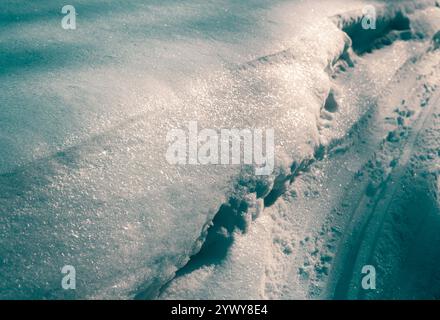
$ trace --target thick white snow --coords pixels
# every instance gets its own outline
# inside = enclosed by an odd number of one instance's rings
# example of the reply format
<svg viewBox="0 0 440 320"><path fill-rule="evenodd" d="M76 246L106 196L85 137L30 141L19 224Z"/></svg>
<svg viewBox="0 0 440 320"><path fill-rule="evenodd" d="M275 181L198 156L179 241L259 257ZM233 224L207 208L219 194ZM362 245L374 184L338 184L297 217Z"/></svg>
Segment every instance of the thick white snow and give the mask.
<svg viewBox="0 0 440 320"><path fill-rule="evenodd" d="M0 101L0 211L0 282L2 298L131 298L138 294L148 298L158 297L159 291L203 244L207 228L219 209L233 195L241 199L254 193L257 181L270 190L277 176L291 175L291 165L312 158L318 148L342 137L363 113L362 104L352 102L365 88L383 87L409 53L397 43L389 74L376 72L374 64L365 69L367 81L340 92L330 77L333 64L350 45L350 40L330 18L345 11L357 18L368 1L196 1L76 1L78 29L74 31L62 30L61 24L63 1L8 1L1 2ZM247 298L284 297L267 293L266 268L276 258L271 253L277 232L295 233L291 230L277 230L268 216L261 216L245 234L237 233L224 264L204 267L178 279L167 288L162 297L197 298ZM271 176L256 178L239 166L170 165L165 158L167 148L166 135L171 129L184 128L189 121L196 121L201 128L266 128L275 130L276 169ZM61 270L64 265L74 265L77 271L77 289L74 293L61 290ZM321 111L332 87L341 105L328 126L329 115ZM305 297L304 291L298 290L288 297ZM283 250L294 250L291 243L283 244ZM237 190L236 184L246 180L243 190ZM285 281L282 274L270 283ZM428 27L421 24L417 26L424 32Z"/></svg>

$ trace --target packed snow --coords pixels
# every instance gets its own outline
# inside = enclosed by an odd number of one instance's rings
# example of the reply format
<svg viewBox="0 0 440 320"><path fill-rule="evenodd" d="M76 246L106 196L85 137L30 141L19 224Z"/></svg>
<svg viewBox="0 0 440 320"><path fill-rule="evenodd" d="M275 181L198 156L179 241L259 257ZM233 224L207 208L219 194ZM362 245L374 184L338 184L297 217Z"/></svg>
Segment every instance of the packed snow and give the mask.
<svg viewBox="0 0 440 320"><path fill-rule="evenodd" d="M429 242L439 243L437 232L438 111L431 111L435 106L440 56L435 36L440 29L440 9L435 1L231 1L227 0L155 1L76 1L77 30L64 30L61 26L63 1L53 0L43 2L6 0L1 3L0 95L0 255L0 298L52 299L75 298L110 299L228 299L399 298L439 297L440 279L431 291L427 278L404 281L404 272L422 271L434 277L437 267L419 267L433 262L440 254ZM195 121L200 129L273 129L275 134L275 169L268 175L256 176L254 168L242 165L175 165L166 160L169 131L183 129ZM387 276L377 282L383 289L367 295L358 289L357 269L372 262ZM359 28L366 5L377 9L378 28L371 38L362 38ZM76 267L76 290L63 290L61 269L67 265ZM369 201L387 206L374 216ZM414 170L429 177L413 181ZM412 210L409 195L418 195ZM410 263L403 268L399 263L407 257ZM359 228L371 233L371 241ZM403 287L396 294L390 287ZM394 187L399 183L411 190ZM422 248L425 258L416 250Z"/></svg>

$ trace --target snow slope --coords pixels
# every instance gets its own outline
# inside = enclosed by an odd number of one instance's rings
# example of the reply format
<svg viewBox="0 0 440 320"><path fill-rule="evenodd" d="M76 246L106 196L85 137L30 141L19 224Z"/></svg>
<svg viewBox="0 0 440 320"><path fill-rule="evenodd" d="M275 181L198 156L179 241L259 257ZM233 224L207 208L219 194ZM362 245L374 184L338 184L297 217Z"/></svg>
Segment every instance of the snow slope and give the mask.
<svg viewBox="0 0 440 320"><path fill-rule="evenodd" d="M387 214L379 211L391 191L375 191L393 170L400 172L400 166L404 166L405 158L400 152L405 149L405 138L395 140L394 136L418 130L425 116L423 109L439 82L436 72L440 61L438 53L431 52L432 45L429 41L437 29L439 9L431 8L408 14L414 34L423 26L423 35L428 41L398 41L357 58L353 69L343 68L343 73L336 75L333 83L339 89L340 113L346 105L351 114L358 114L357 121L347 135L330 148L328 155L312 164L309 171L298 176L279 199L264 211L249 233L237 236L236 241L222 263L216 266L208 265L178 277L167 286L161 298L256 298L282 299L339 298L361 299L366 298L435 298L438 290L436 261L439 253L435 244L437 226L434 217L439 213L436 207L426 209L426 196L436 198L437 189L435 185L418 191L420 182L425 185L430 183L427 176L437 181L432 169L422 169L423 176L416 185L417 191L403 189L407 196L399 196L397 203L406 205L415 199L416 204L403 213L394 214L394 219L406 222L389 222L392 226L380 231L384 240L370 239L379 232L370 231L375 224L369 218ZM362 267L368 264L376 266L381 279L377 290L370 293L360 289ZM428 142L430 153L422 152L424 159L435 161L436 143ZM371 246L379 246L373 258L363 258L363 250L372 250ZM332 117L331 124L341 129L337 118ZM373 190L379 194L371 201ZM402 243L402 234L409 239ZM351 260L357 258L355 265L351 265ZM409 120L402 119L403 112ZM399 291L403 285L405 292ZM408 184L415 182L410 178ZM394 237L390 246L390 237Z"/></svg>
<svg viewBox="0 0 440 320"><path fill-rule="evenodd" d="M377 104L377 92L388 88L390 80L408 60L425 52L425 43L438 27L423 16L435 17L438 11L422 11L425 2L375 2L385 27L396 21L403 4L416 23L413 28L427 39L406 41L397 37L391 47L373 51L370 57L354 55L358 47L342 29L357 22L367 1L189 1L77 1L78 30L68 32L60 27L62 1L53 0L42 3L6 1L1 2L0 109L0 258L0 298L19 298L303 298L320 296L324 281L303 268L300 253L295 248L308 245L306 232L316 232L327 214L320 205L330 208L332 202L297 202L291 183L317 160L326 159L331 150L337 150L348 133L362 121L371 104ZM274 128L276 167L272 175L256 177L251 168L240 166L174 166L166 161L166 135L172 129L184 127L190 121L197 121L201 128ZM67 292L60 287L63 265L74 265L77 271L77 290ZM314 195L313 185L323 194L320 184L304 182L307 194ZM315 172L302 177L318 181L323 173ZM308 277L305 282L298 275L298 269ZM216 233L227 228L226 237Z"/></svg>

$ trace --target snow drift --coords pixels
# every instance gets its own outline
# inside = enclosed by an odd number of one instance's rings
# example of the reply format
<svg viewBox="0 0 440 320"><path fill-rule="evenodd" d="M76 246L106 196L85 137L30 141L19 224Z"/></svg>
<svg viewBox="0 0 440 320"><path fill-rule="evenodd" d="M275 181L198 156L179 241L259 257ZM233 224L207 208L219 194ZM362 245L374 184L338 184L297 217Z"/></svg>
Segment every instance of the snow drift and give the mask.
<svg viewBox="0 0 440 320"><path fill-rule="evenodd" d="M365 114L366 97L357 102L354 97L372 94L389 80L387 74L356 83L351 94L341 92L333 81L340 73L356 64L355 55L381 48L376 41L391 43L405 38L410 26L402 6L379 3L381 32L372 39L358 39L355 28L367 1L270 2L257 0L240 3L225 1L192 1L188 5L179 2L131 1L128 5L117 2L77 1L79 30L67 33L59 27L60 1L44 3L5 1L0 6L6 18L2 19L1 86L1 116L0 209L1 298L157 298L174 275L190 274L201 267L212 271L228 254L235 237L245 231L254 232L249 224L283 195L292 181L315 161L324 158ZM276 165L272 176L255 177L252 168L242 166L173 166L166 161L166 133L191 121L196 121L201 128L274 128ZM60 287L61 267L72 264L77 269L77 290L65 291ZM242 286L236 294L261 297L260 291ZM232 297L230 289L206 297ZM426 35L426 26L419 25L420 33ZM408 13L421 8L407 6Z"/></svg>

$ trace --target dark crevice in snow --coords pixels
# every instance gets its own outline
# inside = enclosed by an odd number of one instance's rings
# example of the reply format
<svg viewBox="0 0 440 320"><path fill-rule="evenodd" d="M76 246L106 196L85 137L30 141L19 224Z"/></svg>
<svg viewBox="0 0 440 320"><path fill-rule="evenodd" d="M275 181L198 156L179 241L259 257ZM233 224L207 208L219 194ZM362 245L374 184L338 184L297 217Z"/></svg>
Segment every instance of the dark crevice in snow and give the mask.
<svg viewBox="0 0 440 320"><path fill-rule="evenodd" d="M175 276L163 285L153 294L145 294L148 290L144 290L136 295L136 299L150 299L161 295L173 280L190 273L204 266L214 265L218 265L222 263L226 257L229 250L234 240L233 236L234 232L245 232L248 226L248 214L249 204L245 201L231 196L230 202L222 205L209 225L208 229L202 233L199 239L203 243L199 250L197 244L194 250L196 253L190 257L187 263L181 268L176 271Z"/></svg>
<svg viewBox="0 0 440 320"><path fill-rule="evenodd" d="M233 232L238 231L245 232L247 223L246 220L246 216L248 208L248 202L232 198L228 204L223 204L218 212L215 216L207 232L205 240L199 252L190 258L187 264L176 272L176 277L179 277L200 268L205 265L218 265L223 261L227 254L229 248L233 242Z"/></svg>
<svg viewBox="0 0 440 320"><path fill-rule="evenodd" d="M331 90L325 102L324 107L325 110L331 113L337 112L339 107L335 98L333 90Z"/></svg>
<svg viewBox="0 0 440 320"><path fill-rule="evenodd" d="M402 40L407 41L413 39L413 35L411 31L411 24L409 19L402 11L396 11L393 15L387 16L379 16L376 21L376 29L365 29L362 24L362 22L365 17L361 16L354 20L347 21L343 21L341 28L352 40L352 50L359 55L362 55L387 46L398 40Z"/></svg>

